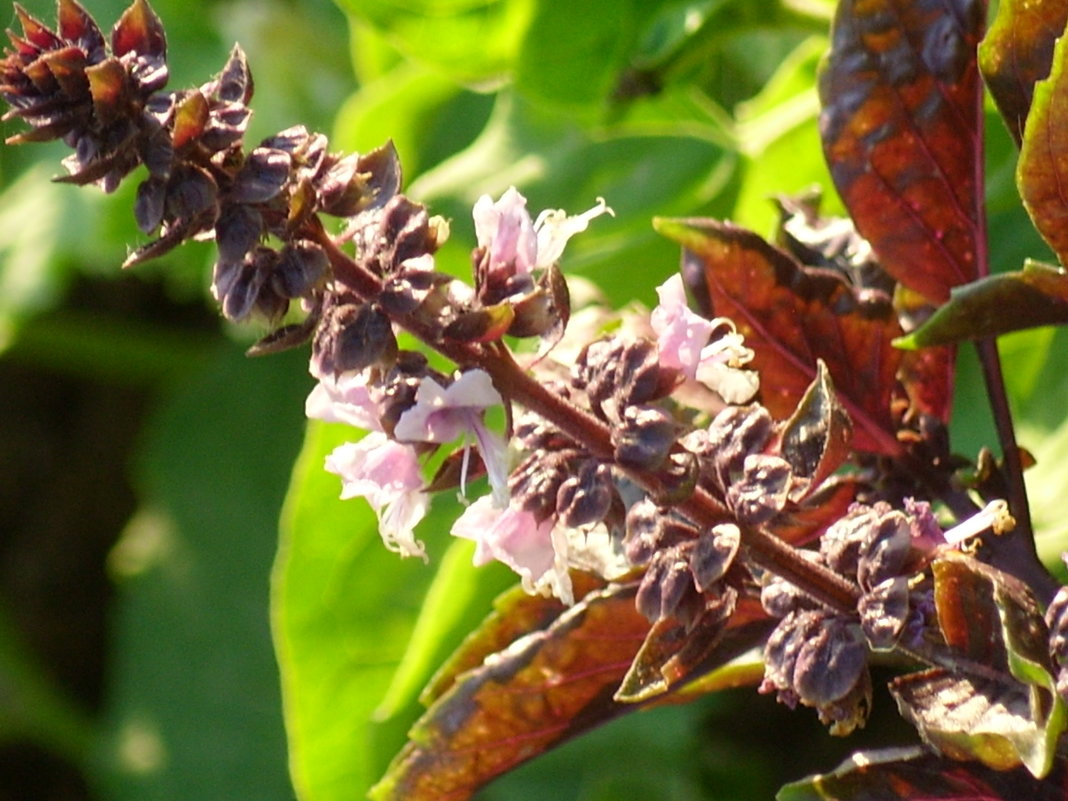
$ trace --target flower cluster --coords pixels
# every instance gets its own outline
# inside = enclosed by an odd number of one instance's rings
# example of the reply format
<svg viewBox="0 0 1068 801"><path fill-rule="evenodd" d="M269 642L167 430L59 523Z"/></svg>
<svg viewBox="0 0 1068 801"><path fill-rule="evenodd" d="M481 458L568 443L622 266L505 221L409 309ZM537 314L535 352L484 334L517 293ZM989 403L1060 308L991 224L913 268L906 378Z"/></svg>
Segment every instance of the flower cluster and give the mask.
<svg viewBox="0 0 1068 801"><path fill-rule="evenodd" d="M776 575L767 575L760 596L765 610L780 620L764 648L765 677L761 690L778 693L779 699L792 706L798 702L816 708L833 733L845 734L864 723L871 701L871 681L867 665L870 652L890 652L901 643L909 653L923 648L923 638L935 629L931 580L922 571L941 549L963 547L969 539L989 530L999 532L1013 525L1004 502L997 501L950 531L941 531L927 502L908 501L903 512L881 501L873 505L855 504L821 536L818 551L805 552L811 559L854 581L860 592L855 611L847 614L822 606Z"/></svg>
<svg viewBox="0 0 1068 801"><path fill-rule="evenodd" d="M448 223L402 193L399 160L390 144L360 156L330 153L326 137L298 126L269 137L247 152L243 143L254 81L238 47L215 78L195 89L167 93L166 39L146 0L135 0L107 38L75 0L60 0L57 32L18 10L23 31L0 63L0 95L32 129L13 141L63 140L73 148L66 180L112 190L137 167L145 168L134 211L138 227L153 239L130 255L127 265L153 258L192 238L213 238L218 248L211 289L225 316L235 321L256 315L275 327L252 351L260 354L311 340L310 372L318 382L306 401L307 417L350 425L364 433L331 452L324 467L341 478L342 498L362 498L374 509L385 546L403 555L427 558L416 532L436 490L459 488L466 504L450 533L475 542L475 562L501 561L515 571L526 589L575 603L573 570L629 583L651 634L702 638L690 655L712 648L743 600L778 621L765 645L764 691L813 707L840 734L863 724L872 697L868 661L872 651L922 651L935 625L928 564L939 548L964 547L976 536L1013 525L1002 501L943 533L926 502L906 501L902 512L885 502L908 494L889 490L890 468L868 481L861 458L846 472L853 427L823 364L791 418L777 421L761 403L753 353L731 321L692 312L679 274L657 287L658 303L640 323L623 315L596 329L573 325L571 295L558 263L569 240L611 210L602 199L577 216L550 209L534 217L517 189L477 199L470 283L437 269L436 253L450 233ZM855 275L858 288L889 297L891 286L852 227L816 225L814 206L783 200L785 245L801 259ZM1050 649L1061 694L1068 696L1068 595L1063 590L1049 609ZM920 416L914 434L932 462L949 463L948 444L936 416ZM475 499L471 486L484 475L490 491ZM894 466L901 473L918 462L914 457ZM506 338L535 340L513 349ZM329 234L321 216L337 217Z"/></svg>

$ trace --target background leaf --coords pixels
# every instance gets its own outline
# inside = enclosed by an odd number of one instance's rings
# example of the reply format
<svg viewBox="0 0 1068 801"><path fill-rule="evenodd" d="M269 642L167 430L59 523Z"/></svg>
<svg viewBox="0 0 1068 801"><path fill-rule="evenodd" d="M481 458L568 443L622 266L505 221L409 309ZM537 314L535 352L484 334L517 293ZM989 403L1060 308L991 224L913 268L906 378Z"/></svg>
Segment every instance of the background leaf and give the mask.
<svg viewBox="0 0 1068 801"><path fill-rule="evenodd" d="M900 2L895 0L862 3L846 0L839 4L832 33L832 49L820 82L822 138L834 182L860 233L870 242L884 269L901 283L937 303L946 300L952 287L970 281L986 268L981 172L980 87L974 52L983 23L984 4L978 0Z"/></svg>
<svg viewBox="0 0 1068 801"><path fill-rule="evenodd" d="M505 567L476 571L470 564L471 552L458 545L456 555L446 557L445 527L459 513L456 504L438 504L423 525L430 561L403 559L383 546L373 511L361 501L340 501L340 480L323 469L323 460L333 448L357 434L350 427L310 423L308 437L296 467L283 520L283 534L273 578L272 609L275 641L282 673L292 776L301 799L362 799L404 741L405 732L419 711L417 695L453 645L486 613L491 598L514 579ZM448 610L435 603L420 614L424 598L448 597Z"/></svg>

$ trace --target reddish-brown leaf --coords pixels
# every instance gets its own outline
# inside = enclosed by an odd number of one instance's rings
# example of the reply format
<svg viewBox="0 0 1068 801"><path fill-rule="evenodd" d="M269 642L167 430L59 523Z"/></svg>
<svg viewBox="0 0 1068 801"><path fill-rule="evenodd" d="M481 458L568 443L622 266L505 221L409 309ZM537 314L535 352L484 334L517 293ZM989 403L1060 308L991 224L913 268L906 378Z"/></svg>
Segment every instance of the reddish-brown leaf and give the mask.
<svg viewBox="0 0 1068 801"><path fill-rule="evenodd" d="M842 0L835 16L831 53L820 81L822 140L832 177L861 234L869 240L884 269L902 284L939 303L947 299L951 288L975 278L985 260L982 207L981 89L976 64L976 46L983 22L984 2L974 0Z"/></svg>
<svg viewBox="0 0 1068 801"><path fill-rule="evenodd" d="M437 672L421 695L422 703L429 706L452 687L458 676L482 664L486 657L504 649L521 637L549 626L567 608L555 598L529 594L518 585L496 599L493 612L477 629L469 634L460 647ZM580 598L604 588L604 582L589 573L573 571L571 576L575 598Z"/></svg>
<svg viewBox="0 0 1068 801"><path fill-rule="evenodd" d="M611 697L649 631L649 622L634 609L634 586L616 587L592 594L558 616L546 629L534 632L486 659L480 666L459 676L411 731L411 739L391 765L385 777L370 793L378 801L462 801L491 779L597 723L635 707L614 702Z"/></svg>
<svg viewBox="0 0 1068 801"><path fill-rule="evenodd" d="M902 354L890 344L901 331L894 310L884 296L854 291L837 272L805 267L752 232L729 223L704 219L682 220L657 219L656 230L684 246L684 276L697 295L708 298L713 313L732 319L755 354L753 365L761 374L761 400L777 418L790 418L816 377L818 360L825 361L840 400L853 421L855 449L892 455L900 453L890 407Z"/></svg>
<svg viewBox="0 0 1068 801"><path fill-rule="evenodd" d="M812 776L784 787L777 796L778 801L890 801L894 799L934 801L1063 801L1068 780L1068 761L1058 758L1050 775L1044 780L1036 779L1024 768L1000 772L973 762L953 762L926 749L895 749L857 754L830 773Z"/></svg>
<svg viewBox="0 0 1068 801"><path fill-rule="evenodd" d="M1049 77L1036 84L1030 113L1028 117L1017 167L1017 184L1025 206L1039 232L1055 252L1063 265L1068 263L1068 228L1063 224L1068 212L1068 165L1064 156L1068 151L1068 105L1068 37L1062 37L1056 44Z"/></svg>
<svg viewBox="0 0 1068 801"><path fill-rule="evenodd" d="M996 16L979 48L979 68L1018 147L1022 140L1028 113L1031 106L1035 83L1049 76L1055 41L1062 35L1068 20L1068 0L1000 0Z"/></svg>

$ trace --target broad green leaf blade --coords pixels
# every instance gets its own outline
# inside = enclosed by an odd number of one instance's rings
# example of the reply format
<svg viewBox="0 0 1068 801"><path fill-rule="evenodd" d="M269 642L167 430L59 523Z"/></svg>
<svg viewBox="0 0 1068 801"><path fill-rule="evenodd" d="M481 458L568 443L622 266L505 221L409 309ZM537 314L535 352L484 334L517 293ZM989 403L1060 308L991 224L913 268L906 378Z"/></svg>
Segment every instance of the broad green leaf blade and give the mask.
<svg viewBox="0 0 1068 801"><path fill-rule="evenodd" d="M432 204L434 211L452 220L452 236L440 253L438 263L458 275L471 274L470 254L475 242L470 208L483 192L498 197L511 184L521 189L533 214L544 208L562 208L573 212L589 208L598 196L604 197L617 216L601 219L569 244L560 266L567 275L580 275L595 281L613 307L640 299L655 302L653 287L677 268L677 249L651 230L648 219L655 213L683 214L695 208L728 214L730 197L726 192L735 163L723 147L689 136L622 135L604 138L585 133L570 115L528 102L510 91L499 93L492 115L484 131L470 147L412 182L410 194ZM640 280L621 280L629 264L640 273Z"/></svg>
<svg viewBox="0 0 1068 801"><path fill-rule="evenodd" d="M1066 112L1068 101L1068 37L1062 37L1056 43L1049 77L1035 84L1032 106L1027 119L1017 167L1017 184L1025 206L1036 228L1064 265L1068 256L1068 229L1062 223L1068 212L1068 198L1064 191L1068 170L1064 155L1068 150L1068 116Z"/></svg>
<svg viewBox="0 0 1068 801"><path fill-rule="evenodd" d="M1066 767L1063 759L1058 760L1053 773L1044 780L1036 779L1024 769L997 771L976 763L955 763L920 748L902 748L858 753L830 773L813 775L784 787L775 797L779 801L919 801L1063 801Z"/></svg>
<svg viewBox="0 0 1068 801"><path fill-rule="evenodd" d="M523 41L516 66L516 84L519 91L540 102L547 102L589 115L598 115L610 97L633 44L637 16L636 0L588 0L578 3L561 0L535 2L535 10ZM584 80L574 79L581 74Z"/></svg>
<svg viewBox="0 0 1068 801"><path fill-rule="evenodd" d="M362 798L403 743L405 731L418 714L417 693L439 661L453 648L464 630L484 615L490 598L500 590L503 574L463 568L459 552L444 557L448 510L434 508L419 533L426 541L431 560L403 559L383 546L374 514L361 500L341 501L338 477L323 470L323 460L332 448L356 434L350 427L312 423L294 473L282 522L282 538L272 580L272 610L275 645L282 674L283 696L290 747L290 769L299 797L308 801L355 801ZM430 586L439 597L455 583L448 610L422 608Z"/></svg>
<svg viewBox="0 0 1068 801"><path fill-rule="evenodd" d="M1031 106L1035 83L1049 76L1055 41L1062 35L1068 20L1068 3L1064 0L1000 0L994 21L979 47L979 67L998 108L1018 146L1023 138L1026 120Z"/></svg>
<svg viewBox="0 0 1068 801"><path fill-rule="evenodd" d="M391 0L337 0L354 22L373 27L408 60L437 68L461 83L473 83L499 79L507 74L519 48L533 9L533 0L411 0L402 3Z"/></svg>
<svg viewBox="0 0 1068 801"><path fill-rule="evenodd" d="M293 459L300 447L301 403L308 390L305 356L294 352L265 360L249 360L231 343L220 348L176 387L148 428L136 468L144 504L113 551L111 566L121 582L111 627L110 688L92 766L94 784L101 798L144 801L190 798L218 801L247 795L268 801L293 797L285 766L285 744L277 668L271 649L266 581L277 541L277 521Z"/></svg>
<svg viewBox="0 0 1068 801"><path fill-rule="evenodd" d="M982 198L981 90L974 52L983 23L985 4L979 0L877 0L873 2L841 1L832 31L832 49L820 82L824 151L836 186L862 235L869 240L883 267L904 286L914 289L935 303L946 300L952 287L973 280L985 267Z"/></svg>
<svg viewBox="0 0 1068 801"><path fill-rule="evenodd" d="M790 417L816 377L819 359L825 361L839 398L854 423L854 448L885 454L900 453L890 407L901 356L890 344L901 331L890 302L857 294L834 272L802 267L796 260L751 232L728 223L703 219L677 220L658 218L653 223L659 232L684 246L683 272L688 284L710 300L712 313L732 319L755 354L752 366L761 373L762 401L777 418Z"/></svg>
<svg viewBox="0 0 1068 801"><path fill-rule="evenodd" d="M937 310L921 327L894 342L897 346L910 349L921 348L989 337L1040 326L1068 324L1068 276L1063 269L1029 260L1022 270L994 275L954 289L948 302Z"/></svg>
<svg viewBox="0 0 1068 801"><path fill-rule="evenodd" d="M562 741L634 707L615 703L610 699L649 630L649 622L634 609L634 586L614 587L590 595L563 613L546 629L528 635L458 678L412 729L411 740L370 795L377 801L462 801L489 780Z"/></svg>

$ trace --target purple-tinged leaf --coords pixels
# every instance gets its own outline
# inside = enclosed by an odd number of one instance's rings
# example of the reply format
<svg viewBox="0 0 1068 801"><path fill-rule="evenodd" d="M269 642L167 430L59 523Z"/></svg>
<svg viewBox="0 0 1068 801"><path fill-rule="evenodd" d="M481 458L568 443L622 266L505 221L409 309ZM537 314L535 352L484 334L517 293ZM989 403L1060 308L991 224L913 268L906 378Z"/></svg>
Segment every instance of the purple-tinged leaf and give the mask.
<svg viewBox="0 0 1068 801"><path fill-rule="evenodd" d="M953 762L921 748L901 748L858 753L830 773L814 775L786 786L776 795L778 801L931 801L1063 801L1068 777L1065 760L1058 759L1050 775L1044 780L1036 779L1024 769L997 771L973 762Z"/></svg>
<svg viewBox="0 0 1068 801"><path fill-rule="evenodd" d="M941 662L945 666L897 678L890 686L903 716L915 724L924 740L954 759L975 759L998 770L1006 770L1022 765L1038 778L1046 775L1052 767L1058 741L1066 726L1065 704L1056 691L1048 649L1048 632L1039 605L1023 582L960 552L947 551L932 563L938 623L950 651Z"/></svg>
<svg viewBox="0 0 1068 801"><path fill-rule="evenodd" d="M896 678L889 686L903 716L917 727L923 739L949 758L961 760L977 760L996 770L1009 770L1022 765L1037 778L1045 776L1052 766L1057 738L1063 729L1063 702L1046 696L1037 702L1031 687L1013 681L964 675L940 668ZM1049 730L1039 708L1039 702L1058 710L1059 726Z"/></svg>
<svg viewBox="0 0 1068 801"><path fill-rule="evenodd" d="M1036 83L1030 112L1027 119L1016 174L1017 184L1024 204L1036 228L1053 250L1062 264L1068 263L1068 228L1063 224L1068 212L1068 193L1064 190L1068 182L1068 162L1064 159L1068 149L1068 55L1068 37L1063 37L1056 43L1049 77Z"/></svg>
<svg viewBox="0 0 1068 801"><path fill-rule="evenodd" d="M561 614L546 628L527 635L467 672L460 674L414 726L410 741L396 757L382 780L369 795L377 801L463 801L486 782L570 737L635 707L611 701L611 696L642 643L650 623L634 609L634 586L612 588L591 594Z"/></svg>
<svg viewBox="0 0 1068 801"><path fill-rule="evenodd" d="M1050 265L1028 260L1022 270L994 275L954 289L949 302L943 306L922 326L910 334L895 341L896 346L912 349L995 336L1015 331L1039 326L1068 324L1068 272Z"/></svg>
<svg viewBox="0 0 1068 801"><path fill-rule="evenodd" d="M824 361L837 389L837 396L854 423L854 448L889 455L899 454L902 449L895 437L896 427L891 411L901 353L890 344L902 332L891 304L881 295L855 291L837 271L804 267L791 256L749 231L727 222L704 219L679 220L656 219L656 230L684 246L683 275L697 297L709 298L710 308L700 310L707 316L725 316L732 320L755 355L751 366L761 373L761 401L779 419L791 417L816 377L818 361Z"/></svg>
<svg viewBox="0 0 1068 801"><path fill-rule="evenodd" d="M1000 0L996 16L978 50L979 67L998 108L1018 146L1022 140L1036 82L1049 76L1055 41L1063 34L1068 19L1068 0Z"/></svg>
<svg viewBox="0 0 1068 801"><path fill-rule="evenodd" d="M985 4L978 0L844 0L838 6L833 28L831 54L820 80L822 141L832 177L860 233L870 242L883 268L906 287L913 288L935 303L946 300L952 287L973 280L981 269L984 228L981 198L981 89L976 66L976 46L983 23Z"/></svg>

